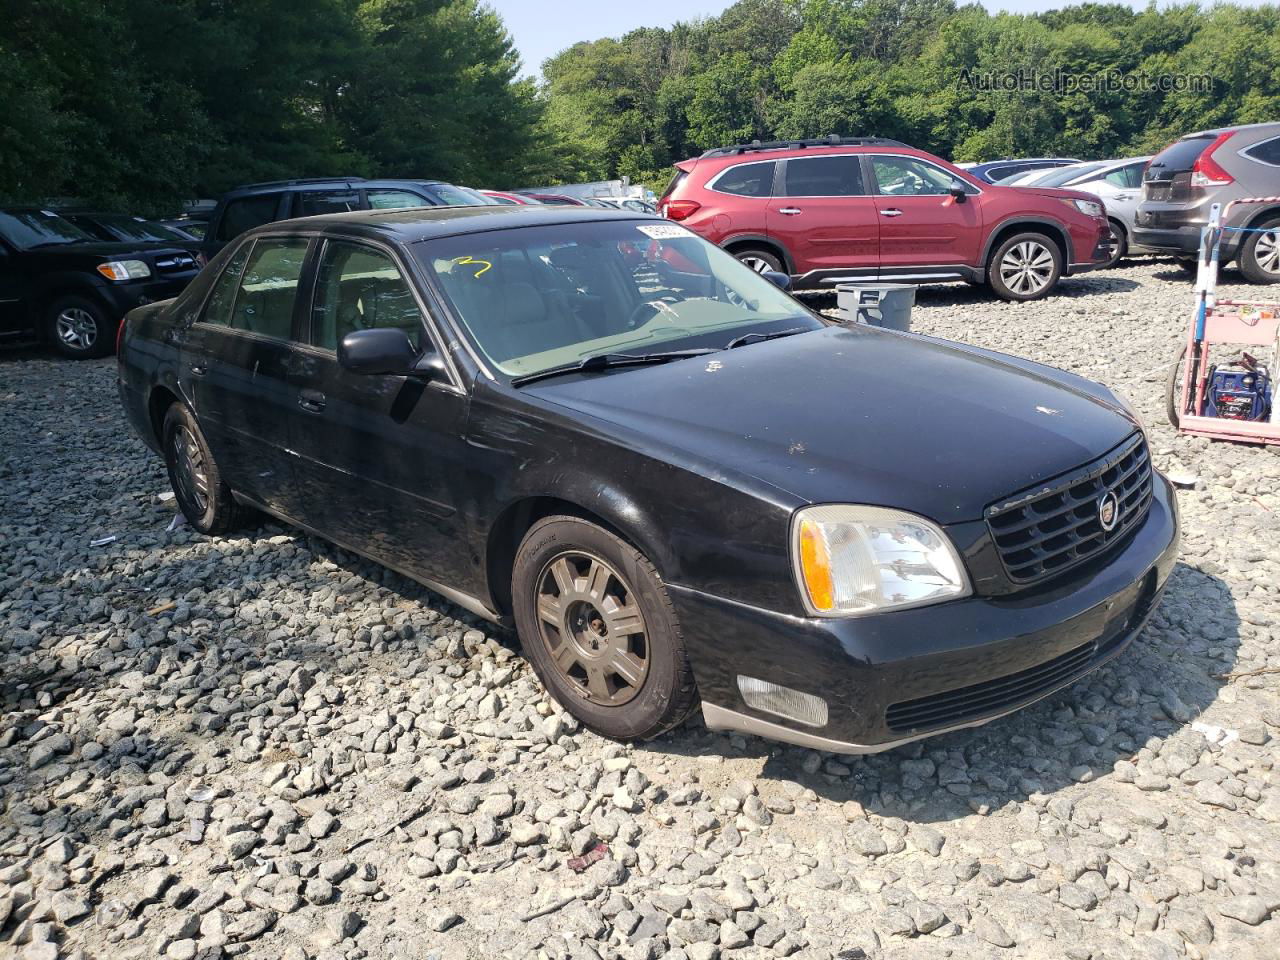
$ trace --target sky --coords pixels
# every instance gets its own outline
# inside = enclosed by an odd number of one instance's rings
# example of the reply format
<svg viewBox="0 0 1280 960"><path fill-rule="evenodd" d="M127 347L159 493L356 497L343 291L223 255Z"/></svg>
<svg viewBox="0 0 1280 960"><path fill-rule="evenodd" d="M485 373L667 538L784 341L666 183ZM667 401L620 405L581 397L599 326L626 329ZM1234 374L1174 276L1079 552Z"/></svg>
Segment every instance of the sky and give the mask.
<svg viewBox="0 0 1280 960"><path fill-rule="evenodd" d="M613 0L484 0L501 14L523 58L525 74L540 75L542 61L578 41L620 36L640 26L668 26L678 21L719 14L731 4L731 0L646 0L636 3ZM990 0L982 4L992 11L1035 12L1070 5L1070 0ZM1131 6L1145 6L1145 0L1129 0Z"/></svg>

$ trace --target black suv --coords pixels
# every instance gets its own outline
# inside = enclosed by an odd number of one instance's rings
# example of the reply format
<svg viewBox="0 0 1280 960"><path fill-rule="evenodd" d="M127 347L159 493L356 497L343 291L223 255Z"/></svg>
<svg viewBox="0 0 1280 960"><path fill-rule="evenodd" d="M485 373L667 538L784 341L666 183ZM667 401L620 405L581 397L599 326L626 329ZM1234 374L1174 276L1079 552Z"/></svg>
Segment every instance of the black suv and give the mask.
<svg viewBox="0 0 1280 960"><path fill-rule="evenodd" d="M199 270L195 255L170 243L100 242L63 217L44 209L0 208L0 343L36 337L47 340L61 353L74 359L102 356L112 351L115 331L124 314L137 306L173 297L182 291Z"/></svg>
<svg viewBox="0 0 1280 960"><path fill-rule="evenodd" d="M416 207L474 205L492 205L494 201L471 189L435 180L367 179L356 177L339 178L299 179L238 186L222 196L209 220L201 250L210 259L231 240L252 227L286 219L359 210Z"/></svg>

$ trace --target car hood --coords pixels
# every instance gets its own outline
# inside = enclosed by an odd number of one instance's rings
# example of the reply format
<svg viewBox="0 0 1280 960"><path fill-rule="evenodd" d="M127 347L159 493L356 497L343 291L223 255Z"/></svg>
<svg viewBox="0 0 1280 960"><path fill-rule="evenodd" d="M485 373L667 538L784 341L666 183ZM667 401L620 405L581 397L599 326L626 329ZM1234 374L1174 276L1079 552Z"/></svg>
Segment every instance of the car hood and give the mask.
<svg viewBox="0 0 1280 960"><path fill-rule="evenodd" d="M1022 186L1014 188L1025 194L1033 194L1048 198L1064 200L1074 200L1079 199L1097 201L1097 195L1084 191L1072 189L1051 187Z"/></svg>
<svg viewBox="0 0 1280 960"><path fill-rule="evenodd" d="M1105 388L1060 370L945 341L854 326L830 328L661 365L545 382L523 388L533 395L622 428L636 442L718 476L751 476L806 502L849 502L899 507L947 524L978 519L989 504L1090 461L1123 441L1137 428Z"/></svg>
<svg viewBox="0 0 1280 960"><path fill-rule="evenodd" d="M160 254L189 253L187 249L174 244L159 242L95 242L53 244L32 249L30 253L42 256L70 258L96 258L104 262L132 258L145 260L149 257Z"/></svg>

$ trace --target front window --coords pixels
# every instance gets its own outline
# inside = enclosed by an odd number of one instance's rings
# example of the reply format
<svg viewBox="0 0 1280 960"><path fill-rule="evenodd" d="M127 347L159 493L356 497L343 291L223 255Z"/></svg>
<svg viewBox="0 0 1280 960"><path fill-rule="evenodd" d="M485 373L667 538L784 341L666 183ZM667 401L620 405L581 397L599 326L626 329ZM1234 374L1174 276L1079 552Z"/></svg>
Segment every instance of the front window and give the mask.
<svg viewBox="0 0 1280 960"><path fill-rule="evenodd" d="M0 211L0 233L7 241L20 250L28 250L43 246L92 241L91 236L64 218L47 211L32 210L28 211Z"/></svg>
<svg viewBox="0 0 1280 960"><path fill-rule="evenodd" d="M468 188L460 187L445 183L433 183L427 189L442 205L492 205L491 199L480 195L477 191L473 191Z"/></svg>
<svg viewBox="0 0 1280 960"><path fill-rule="evenodd" d="M417 208L431 205L427 200L409 191L393 189L369 189L367 195L370 209Z"/></svg>
<svg viewBox="0 0 1280 960"><path fill-rule="evenodd" d="M403 330L416 349L421 347L423 328L421 314L411 290L392 259L382 251L353 242L329 240L319 261L311 320L311 344L327 350L334 350L346 334L358 330L392 327Z"/></svg>
<svg viewBox="0 0 1280 960"><path fill-rule="evenodd" d="M604 221L520 228L425 241L415 246L420 260L428 268L481 351L503 373L515 377L552 369L597 355L615 353L639 354L696 348L720 348L742 334L821 328L823 323L791 297L723 251L677 225L650 221Z"/></svg>
<svg viewBox="0 0 1280 960"><path fill-rule="evenodd" d="M955 178L950 174L932 165L913 158L902 156L872 156L871 164L880 194L894 196L944 195L949 193L951 184Z"/></svg>

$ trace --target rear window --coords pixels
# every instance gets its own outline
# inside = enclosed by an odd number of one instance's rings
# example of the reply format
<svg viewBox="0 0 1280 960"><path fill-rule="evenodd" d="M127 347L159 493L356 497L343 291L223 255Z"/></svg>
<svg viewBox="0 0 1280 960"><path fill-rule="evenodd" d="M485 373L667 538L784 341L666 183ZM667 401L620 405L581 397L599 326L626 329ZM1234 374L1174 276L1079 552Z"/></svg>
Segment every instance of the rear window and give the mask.
<svg viewBox="0 0 1280 960"><path fill-rule="evenodd" d="M1196 161L1215 138L1211 133L1200 136L1179 140L1157 154L1151 161L1144 174L1144 179L1148 181L1169 179L1175 174L1190 171Z"/></svg>
<svg viewBox="0 0 1280 960"><path fill-rule="evenodd" d="M226 207L217 232L218 240L229 240L252 228L275 220L279 194L266 194L232 200Z"/></svg>
<svg viewBox="0 0 1280 960"><path fill-rule="evenodd" d="M1270 165L1280 166L1280 136L1255 144L1242 152L1251 159Z"/></svg>
<svg viewBox="0 0 1280 960"><path fill-rule="evenodd" d="M771 195L774 176L775 162L765 162L739 165L728 169L718 176L711 185L711 189L724 193L750 197L767 197Z"/></svg>
<svg viewBox="0 0 1280 960"><path fill-rule="evenodd" d="M660 200L664 200L671 195L680 184L686 179L688 175L686 171L676 168L675 172L671 179L668 183L661 195Z"/></svg>

